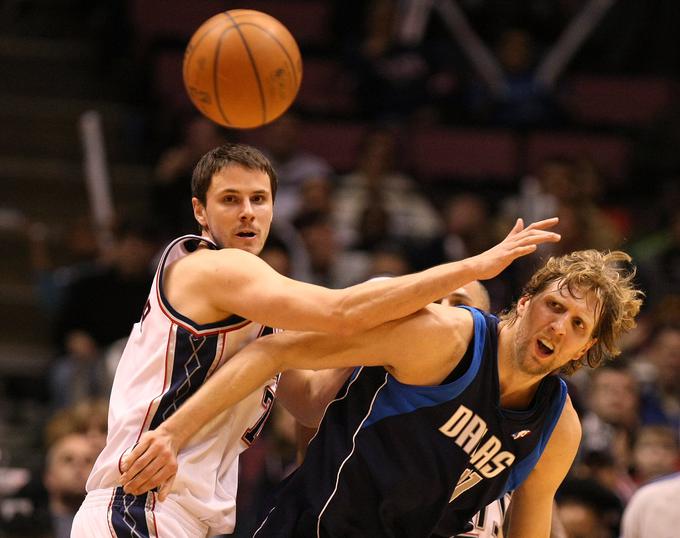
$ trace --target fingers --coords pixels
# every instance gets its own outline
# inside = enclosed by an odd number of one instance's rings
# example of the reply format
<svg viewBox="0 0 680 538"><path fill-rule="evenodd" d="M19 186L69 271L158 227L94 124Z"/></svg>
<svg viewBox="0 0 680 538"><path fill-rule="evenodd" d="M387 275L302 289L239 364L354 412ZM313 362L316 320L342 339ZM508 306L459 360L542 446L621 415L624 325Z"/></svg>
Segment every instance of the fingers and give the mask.
<svg viewBox="0 0 680 538"><path fill-rule="evenodd" d="M120 482L126 493L137 494L143 493L158 486L165 480L176 473L177 468L176 453L164 437L155 431L145 433L140 440L140 442L130 453L123 457L121 467L124 471L120 478Z"/></svg>
<svg viewBox="0 0 680 538"><path fill-rule="evenodd" d="M140 495L164 484L164 483L175 475L175 471L165 466L153 466L144 470L144 472L134 478L134 479L124 486L124 492L135 495Z"/></svg>
<svg viewBox="0 0 680 538"><path fill-rule="evenodd" d="M553 227L558 224L560 218L556 217L550 218L535 222L530 224L525 230L536 229L545 230L545 229Z"/></svg>
<svg viewBox="0 0 680 538"><path fill-rule="evenodd" d="M170 478L165 481L160 487L158 493L158 497L161 502L165 500L170 492L176 475L173 474Z"/></svg>
<svg viewBox="0 0 680 538"><path fill-rule="evenodd" d="M510 233L510 235L518 233L524 229L523 219L518 217Z"/></svg>
<svg viewBox="0 0 680 538"><path fill-rule="evenodd" d="M122 468L127 470L121 475L120 481L124 485L141 472L152 462L158 457L158 451L155 445L142 453L135 455L134 451L125 457L124 456Z"/></svg>
<svg viewBox="0 0 680 538"><path fill-rule="evenodd" d="M520 244L524 244L529 243L538 244L548 242L556 242L561 239L561 235L557 233L540 230L530 230L527 228L524 234L520 237L516 237L515 240Z"/></svg>
<svg viewBox="0 0 680 538"><path fill-rule="evenodd" d="M134 445L130 451L124 454L121 460L121 469L123 472L127 471L130 465L141 457L145 453L148 448L151 441L150 441L148 437L142 436L139 442L135 445Z"/></svg>

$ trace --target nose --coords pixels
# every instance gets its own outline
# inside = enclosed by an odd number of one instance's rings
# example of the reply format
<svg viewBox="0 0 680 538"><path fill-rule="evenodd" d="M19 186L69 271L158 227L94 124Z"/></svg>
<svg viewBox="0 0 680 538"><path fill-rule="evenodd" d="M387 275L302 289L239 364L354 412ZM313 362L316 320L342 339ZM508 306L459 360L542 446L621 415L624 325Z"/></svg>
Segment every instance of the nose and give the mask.
<svg viewBox="0 0 680 538"><path fill-rule="evenodd" d="M251 201L247 199L242 202L240 210L240 220L245 221L252 221L255 217Z"/></svg>
<svg viewBox="0 0 680 538"><path fill-rule="evenodd" d="M551 323L550 325L553 331L556 335L563 336L566 332L566 316L557 316Z"/></svg>

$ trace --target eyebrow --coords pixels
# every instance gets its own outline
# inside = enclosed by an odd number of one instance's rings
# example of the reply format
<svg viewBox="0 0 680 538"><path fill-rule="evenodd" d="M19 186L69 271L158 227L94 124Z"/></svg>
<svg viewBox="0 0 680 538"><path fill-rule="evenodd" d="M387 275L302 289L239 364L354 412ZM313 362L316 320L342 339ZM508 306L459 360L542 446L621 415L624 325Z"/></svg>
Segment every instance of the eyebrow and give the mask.
<svg viewBox="0 0 680 538"><path fill-rule="evenodd" d="M230 188L226 188L218 192L218 194L241 194L244 192L237 189ZM268 194L268 190L260 189L255 191L251 191L250 194Z"/></svg>

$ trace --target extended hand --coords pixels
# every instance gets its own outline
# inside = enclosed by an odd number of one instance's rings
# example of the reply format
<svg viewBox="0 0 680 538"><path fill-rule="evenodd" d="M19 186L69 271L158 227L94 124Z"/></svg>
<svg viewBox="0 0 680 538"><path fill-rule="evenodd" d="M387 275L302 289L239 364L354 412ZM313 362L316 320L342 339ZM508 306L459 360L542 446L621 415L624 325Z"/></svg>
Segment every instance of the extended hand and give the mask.
<svg viewBox="0 0 680 538"><path fill-rule="evenodd" d="M539 244L550 242L558 242L561 238L559 234L546 230L553 227L558 223L559 219L555 217L533 223L524 229L523 219L518 218L514 226L505 239L495 246L479 255L472 258L476 264L477 278L481 280L491 279L499 274L516 259L534 252Z"/></svg>
<svg viewBox="0 0 680 538"><path fill-rule="evenodd" d="M165 432L161 425L158 429L145 432L131 451L123 456L121 462L122 473L120 480L125 492L129 494L140 495L160 486L158 493L160 502L165 500L171 488L178 467L177 460L177 451L176 444L169 433Z"/></svg>

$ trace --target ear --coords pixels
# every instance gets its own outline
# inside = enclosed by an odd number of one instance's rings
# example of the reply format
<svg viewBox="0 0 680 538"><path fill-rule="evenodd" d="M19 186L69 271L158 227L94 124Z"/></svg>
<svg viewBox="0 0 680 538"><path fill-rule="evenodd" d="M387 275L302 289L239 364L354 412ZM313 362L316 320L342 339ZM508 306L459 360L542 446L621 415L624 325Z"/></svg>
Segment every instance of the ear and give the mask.
<svg viewBox="0 0 680 538"><path fill-rule="evenodd" d="M579 351L575 359L573 360L580 360L583 356L598 340L597 338L593 338Z"/></svg>
<svg viewBox="0 0 680 538"><path fill-rule="evenodd" d="M522 295L519 299L516 306L516 311L519 317L523 315L527 308L530 297L526 295Z"/></svg>
<svg viewBox="0 0 680 538"><path fill-rule="evenodd" d="M192 204L194 216L196 220L204 230L208 228L206 211L205 207L198 198L192 196Z"/></svg>

